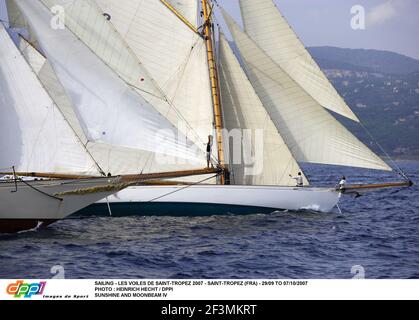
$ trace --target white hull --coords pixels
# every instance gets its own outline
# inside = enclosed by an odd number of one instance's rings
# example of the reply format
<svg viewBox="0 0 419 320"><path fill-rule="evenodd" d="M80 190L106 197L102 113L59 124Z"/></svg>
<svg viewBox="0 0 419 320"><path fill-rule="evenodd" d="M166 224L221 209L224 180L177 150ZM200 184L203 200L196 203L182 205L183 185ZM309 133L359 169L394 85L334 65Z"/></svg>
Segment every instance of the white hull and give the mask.
<svg viewBox="0 0 419 320"><path fill-rule="evenodd" d="M0 232L14 232L29 229L42 223L47 224L62 219L99 200L113 193L111 192L96 192L83 194L59 195L60 193L74 191L82 189L99 187L108 185L117 180L104 178L102 179L81 180L73 181L60 181L56 180L48 181L31 181L27 184L23 182L9 182L0 181Z"/></svg>
<svg viewBox="0 0 419 320"><path fill-rule="evenodd" d="M138 186L128 188L108 198L109 203L112 211L120 205L131 206L154 203L188 205L192 204L201 205L208 205L235 206L255 208L255 213L258 212L256 208L264 208L276 210L290 210L294 211L305 210L309 210L321 212L330 212L338 203L341 194L332 189L312 188L298 188L266 186L231 186L209 185L197 185L188 187L182 186ZM99 205L103 206L107 205L107 199L99 201Z"/></svg>

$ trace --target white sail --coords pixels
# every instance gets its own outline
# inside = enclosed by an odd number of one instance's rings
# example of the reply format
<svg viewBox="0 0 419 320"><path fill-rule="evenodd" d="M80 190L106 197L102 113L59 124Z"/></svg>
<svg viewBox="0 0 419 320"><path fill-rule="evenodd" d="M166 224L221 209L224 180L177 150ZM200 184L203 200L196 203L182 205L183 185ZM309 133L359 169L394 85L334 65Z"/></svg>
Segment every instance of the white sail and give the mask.
<svg viewBox="0 0 419 320"><path fill-rule="evenodd" d="M17 6L16 5L14 0L6 0L6 5L8 17L8 23L10 28L21 28L26 27L26 23L24 18L21 14Z"/></svg>
<svg viewBox="0 0 419 320"><path fill-rule="evenodd" d="M229 168L233 174L233 180L235 184L260 185L272 185L293 186L297 182L288 175L296 176L298 172L302 171L290 152L260 100L246 76L225 37L221 34L220 41L220 76L221 92L224 115L224 122L226 129L231 130L237 129L244 130L250 130L254 134L262 129L262 143L256 143L255 137L251 144L251 153L254 159L248 164L243 157L236 165L233 161L235 145L230 144L230 164ZM243 141L243 149L246 149L246 141ZM305 186L309 181L305 180Z"/></svg>
<svg viewBox="0 0 419 320"><path fill-rule="evenodd" d="M183 17L187 19L187 21L191 23L192 25L197 26L198 20L197 22L198 5L198 1L200 0L166 0L169 4L173 6ZM107 0L102 0L105 1Z"/></svg>
<svg viewBox="0 0 419 320"><path fill-rule="evenodd" d="M119 77L68 30L55 30L51 28L49 23L51 18L49 11L38 2L16 1L32 28L43 49L73 105L76 110L77 116L89 141L102 143L153 152L164 155L168 155L193 162L204 156L197 156L197 151L189 141L181 135L177 137L175 128L139 95L125 84ZM94 91L88 88L96 88Z"/></svg>
<svg viewBox="0 0 419 320"><path fill-rule="evenodd" d="M0 25L0 137L0 166L3 170L14 166L17 171L24 172L60 173L71 174L96 174L97 170L95 164L61 114L54 102L46 92L37 78L18 50L1 23Z"/></svg>
<svg viewBox="0 0 419 320"><path fill-rule="evenodd" d="M355 121L359 121L358 119L332 85L294 32L271 0L239 0L240 3L245 31L260 48L287 73L295 81L316 100L319 104L328 109Z"/></svg>
<svg viewBox="0 0 419 320"><path fill-rule="evenodd" d="M22 54L25 58L28 63L36 74L39 75L39 74L41 70L44 66L46 62L46 58L24 38L21 36L19 36L19 49Z"/></svg>
<svg viewBox="0 0 419 320"><path fill-rule="evenodd" d="M54 100L60 110L89 152L94 158L102 172L109 173L116 175L139 173L148 173L173 171L190 169L194 167L199 168L203 168L206 164L204 159L199 163L194 166L188 163L183 165L178 163L160 163L155 161L153 153L145 151L99 143L89 142L85 135L74 111L72 104L49 62L32 46L25 39L21 38L20 47L22 53L33 69L37 73L40 80L50 95Z"/></svg>
<svg viewBox="0 0 419 320"><path fill-rule="evenodd" d="M104 15L101 13L99 8L94 0L37 0L44 4L48 9L54 11L54 19L50 18L52 24L57 24L64 23L67 28L76 36L96 55L107 65L113 70L126 82L141 92L147 92L157 97L162 98L160 93L142 65L129 48Z"/></svg>
<svg viewBox="0 0 419 320"><path fill-rule="evenodd" d="M199 148L204 149L202 141L192 121L196 120L201 124L204 113L189 113L196 116L192 119L185 119L183 115L188 114L188 109L180 111L176 109L175 104L184 106L186 98L196 109L196 105L202 105L206 97L198 92L194 95L188 95L185 99L182 90L182 82L188 81L194 73L190 70L197 70L196 74L200 75L193 57L190 64L182 70L176 69L177 73L182 73L182 78L170 80L169 89L160 88L161 82L157 83L149 73L148 65L146 69L141 57L136 56L126 38L127 32L133 30L133 37L138 40L142 33L139 28L134 28L134 23L129 23L133 17L140 14L150 18L149 14L142 6L150 6L149 1L142 2L121 0L117 4L117 10L113 11L113 6L103 8L103 1L99 1L102 7L98 6L95 0L40 0L48 9L53 9L60 5L64 10L63 21L69 30L77 36L96 55L134 89L161 114L168 119L177 130L191 139ZM172 19L181 22L172 12L159 1L152 0L151 5L159 4ZM119 18L124 21L123 28L116 30L114 24ZM177 44L164 53L163 59L173 54L173 50ZM146 28L153 28L159 20L152 19ZM168 68L164 70L170 77L174 77L172 69ZM157 42L161 38L161 34L156 34L152 40ZM205 54L205 47L202 46L196 50L198 57L202 48ZM180 40L183 35L179 34L175 40ZM157 15L157 19L163 19L162 15ZM176 61L180 64L180 60L172 59L171 62ZM112 5L113 1L105 1L105 5L108 2ZM198 80L194 76L193 83ZM208 131L201 135L209 135ZM182 27L188 29L182 22ZM207 126L201 131L206 131ZM188 50L192 50L190 44ZM157 59L157 64L161 63Z"/></svg>
<svg viewBox="0 0 419 320"><path fill-rule="evenodd" d="M142 94L145 98L182 131L182 127L186 127L190 132L192 140L204 146L208 137L213 131L213 114L206 46L202 38L190 29L172 12L159 0L144 1L140 0L96 0L102 10L111 16L110 22L112 23L152 77L169 102L156 99L152 95ZM193 16L187 16L191 20L197 20L197 1L189 1L188 11ZM184 0L170 2L178 9L185 5L188 1ZM181 120L181 126L177 125Z"/></svg>
<svg viewBox="0 0 419 320"><path fill-rule="evenodd" d="M245 34L235 22L224 12L225 17L243 59L248 76L260 99L270 115L281 135L297 161L335 165L340 165L385 170L392 170L383 161L355 137L331 115L299 85L276 63Z"/></svg>

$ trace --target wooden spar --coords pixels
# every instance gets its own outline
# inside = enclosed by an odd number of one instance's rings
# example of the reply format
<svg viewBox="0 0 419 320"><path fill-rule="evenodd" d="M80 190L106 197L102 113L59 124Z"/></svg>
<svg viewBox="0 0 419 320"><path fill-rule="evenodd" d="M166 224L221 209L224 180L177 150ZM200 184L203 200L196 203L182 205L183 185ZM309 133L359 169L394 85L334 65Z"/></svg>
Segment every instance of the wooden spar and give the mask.
<svg viewBox="0 0 419 320"><path fill-rule="evenodd" d="M222 170L215 168L205 168L205 169L182 171L178 171L158 173L142 174L125 175L121 175L122 182L154 180L166 179L179 178L191 176L211 174L220 174ZM59 174L44 173L30 172L16 172L16 176L24 177L28 177L50 179L72 180L87 179L92 179L99 178L95 176ZM13 172L0 172L0 175L13 175Z"/></svg>
<svg viewBox="0 0 419 320"><path fill-rule="evenodd" d="M207 50L207 55L209 67L210 79L213 102L215 123L218 158L220 167L225 170L225 161L223 145L223 124L221 103L219 86L217 65L214 51L213 47L212 30L212 22L210 10L207 0L201 0L204 20L205 21L203 33L206 44ZM225 184L226 180L224 175L221 175L220 180L220 184Z"/></svg>
<svg viewBox="0 0 419 320"><path fill-rule="evenodd" d="M364 191L377 189L394 188L410 187L414 185L412 181L403 181L405 182L391 183L374 184L356 185L348 185L341 189L342 193L347 193L360 192Z"/></svg>
<svg viewBox="0 0 419 320"><path fill-rule="evenodd" d="M172 172L155 173L145 174L131 175L127 175L121 176L123 182L137 181L141 182L141 181L166 179L179 178L191 176L203 175L214 174L218 174L222 173L222 170L218 168L207 168L198 170L176 171Z"/></svg>
<svg viewBox="0 0 419 320"><path fill-rule="evenodd" d="M182 22L194 32L200 35L200 34L197 28L191 23L177 10L169 3L165 0L160 0L162 4L163 4L177 16Z"/></svg>

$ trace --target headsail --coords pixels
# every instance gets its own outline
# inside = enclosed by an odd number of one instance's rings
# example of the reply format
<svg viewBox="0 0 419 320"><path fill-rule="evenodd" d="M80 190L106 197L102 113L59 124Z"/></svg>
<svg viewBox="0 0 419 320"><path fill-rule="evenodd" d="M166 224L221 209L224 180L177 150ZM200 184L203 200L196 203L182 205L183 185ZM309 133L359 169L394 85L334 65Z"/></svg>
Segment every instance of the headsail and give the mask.
<svg viewBox="0 0 419 320"><path fill-rule="evenodd" d="M194 164L190 163L184 165L177 163L157 163L152 152L110 145L102 143L89 142L85 135L83 130L74 111L72 104L48 60L25 40L21 38L19 47L22 53L32 68L37 74L43 85L53 99L64 116L99 166L101 171L115 175L131 174L140 172L144 173L163 172L183 170L194 168L202 168L206 165L204 159L199 163Z"/></svg>
<svg viewBox="0 0 419 320"><path fill-rule="evenodd" d="M18 50L1 23L0 24L0 108L1 112L0 121L1 140L0 147L0 167L5 169L14 165L17 171L31 172L35 171L39 172L75 174L96 174L97 170L94 162L84 148L82 144L63 117L58 109Z"/></svg>
<svg viewBox="0 0 419 320"><path fill-rule="evenodd" d="M355 121L360 121L348 106L329 81L320 68L311 56L285 19L278 10L272 0L240 0L240 4L245 31L256 44L297 83L321 105L326 108L339 114Z"/></svg>
<svg viewBox="0 0 419 320"><path fill-rule="evenodd" d="M48 8L48 11L59 6L64 9L61 13L59 10L56 17L60 23L64 23L66 27L98 57L128 84L141 92L147 92L157 97L162 98L158 89L139 60L135 56L124 41L109 22L105 16L101 14L100 10L95 0L37 0ZM14 0L20 2L20 0Z"/></svg>
<svg viewBox="0 0 419 320"><path fill-rule="evenodd" d="M225 17L243 59L248 76L260 99L270 115L278 130L290 149L297 161L334 165L340 165L385 170L391 170L389 166L385 163L354 136L331 115L315 100L276 63L246 34L239 27L224 11Z"/></svg>
<svg viewBox="0 0 419 320"><path fill-rule="evenodd" d="M111 16L110 21L125 41L164 94L168 102L156 99L152 96L146 94L142 95L175 125L182 130L182 125L191 132L191 139L203 146L209 134L213 133L213 114L206 49L204 40L189 28L159 0L148 1L136 0L96 0L102 11ZM197 1L184 0L180 1L168 1L191 22L197 21L198 10Z"/></svg>
<svg viewBox="0 0 419 320"><path fill-rule="evenodd" d="M89 141L103 143L159 153L193 161L197 159L197 151L187 139L181 136L177 140L176 131L168 121L154 110L144 99L128 86L102 61L68 30L53 30L49 24L51 16L48 10L38 2L16 1L32 28L64 88L77 112L78 118ZM94 92L88 88L96 88Z"/></svg>
<svg viewBox="0 0 419 320"><path fill-rule="evenodd" d="M220 72L221 92L224 114L224 123L227 130L240 129L239 133L243 134L243 130L250 130L253 136L251 142L244 139L242 145L229 144L230 158L229 168L233 175L232 179L235 184L262 185L295 185L295 181L289 175L294 175L302 171L290 152L245 74L223 33L220 38ZM253 157L252 161L240 157L240 161L234 164L235 147ZM262 133L261 142L255 137L260 130ZM251 146L251 150L245 149ZM304 185L308 185L307 179Z"/></svg>

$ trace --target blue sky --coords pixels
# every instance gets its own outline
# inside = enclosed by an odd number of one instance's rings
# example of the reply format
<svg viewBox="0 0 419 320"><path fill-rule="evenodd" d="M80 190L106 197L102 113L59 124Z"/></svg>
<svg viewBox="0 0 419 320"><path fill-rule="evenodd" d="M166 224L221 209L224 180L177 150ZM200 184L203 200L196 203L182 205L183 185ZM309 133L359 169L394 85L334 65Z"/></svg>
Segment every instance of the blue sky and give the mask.
<svg viewBox="0 0 419 320"><path fill-rule="evenodd" d="M327 45L348 48L358 48L388 50L407 55L419 59L419 0L274 0L278 7L306 46L322 46ZM351 8L356 5L361 5L365 8L366 16L366 29L354 31L351 27ZM240 18L240 11L238 5L238 0L217 0L238 22Z"/></svg>
<svg viewBox="0 0 419 320"><path fill-rule="evenodd" d="M326 45L350 48L359 48L388 50L407 55L419 59L419 0L275 0L275 2L306 46L322 46ZM351 8L355 5L362 5L366 11L366 29L354 31L351 27ZM240 13L237 0L217 0L236 20L240 21ZM0 19L5 19L4 0L0 0Z"/></svg>

